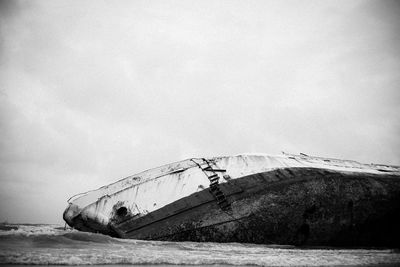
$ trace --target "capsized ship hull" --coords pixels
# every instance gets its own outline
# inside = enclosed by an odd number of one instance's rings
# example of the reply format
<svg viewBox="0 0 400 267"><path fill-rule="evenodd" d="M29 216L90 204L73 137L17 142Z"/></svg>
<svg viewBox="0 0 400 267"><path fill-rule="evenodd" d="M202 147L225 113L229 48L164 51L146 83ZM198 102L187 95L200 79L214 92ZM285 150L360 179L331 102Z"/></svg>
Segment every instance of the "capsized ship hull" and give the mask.
<svg viewBox="0 0 400 267"><path fill-rule="evenodd" d="M352 161L285 154L281 156L257 155L243 155L202 159L192 159L170 164L131 176L104 187L72 197L63 215L64 219L70 226L82 231L97 232L123 238L158 240L228 242L242 242L272 244L315 245L382 246L399 247L400 241L399 219L400 205L400 168L395 166L364 164Z"/></svg>

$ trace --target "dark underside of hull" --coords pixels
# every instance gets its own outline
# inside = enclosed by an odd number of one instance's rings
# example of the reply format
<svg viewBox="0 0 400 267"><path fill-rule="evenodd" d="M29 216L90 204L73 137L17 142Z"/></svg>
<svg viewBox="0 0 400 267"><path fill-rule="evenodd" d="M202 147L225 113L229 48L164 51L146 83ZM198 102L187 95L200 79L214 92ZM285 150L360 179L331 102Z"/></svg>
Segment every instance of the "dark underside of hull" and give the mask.
<svg viewBox="0 0 400 267"><path fill-rule="evenodd" d="M396 175L384 175L335 171L312 168L286 168L247 176L229 181L218 185L218 190L222 192L226 201L223 208L217 203L214 193L207 189L183 198L160 209L141 217L126 214L113 220L108 234L124 238L155 240L229 242L323 246L355 246L400 247L400 177Z"/></svg>

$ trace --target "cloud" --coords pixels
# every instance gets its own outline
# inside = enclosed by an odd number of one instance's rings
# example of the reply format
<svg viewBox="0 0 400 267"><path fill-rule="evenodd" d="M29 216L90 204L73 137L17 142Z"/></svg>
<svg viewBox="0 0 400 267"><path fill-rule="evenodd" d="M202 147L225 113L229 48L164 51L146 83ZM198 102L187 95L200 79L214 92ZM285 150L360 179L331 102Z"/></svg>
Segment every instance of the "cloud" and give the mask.
<svg viewBox="0 0 400 267"><path fill-rule="evenodd" d="M352 159L364 162L400 164L399 144L400 120L398 83L400 70L398 40L399 15L397 2L355 1L345 3L312 1L305 3L290 1L201 1L197 2L185 1L120 1L116 3L92 1L11 1L3 1L1 28L0 95L0 171L1 191L0 220L47 222L60 222L65 202L71 195L103 185L148 168L194 156L226 155L247 152L262 152L276 154L282 151Z"/></svg>

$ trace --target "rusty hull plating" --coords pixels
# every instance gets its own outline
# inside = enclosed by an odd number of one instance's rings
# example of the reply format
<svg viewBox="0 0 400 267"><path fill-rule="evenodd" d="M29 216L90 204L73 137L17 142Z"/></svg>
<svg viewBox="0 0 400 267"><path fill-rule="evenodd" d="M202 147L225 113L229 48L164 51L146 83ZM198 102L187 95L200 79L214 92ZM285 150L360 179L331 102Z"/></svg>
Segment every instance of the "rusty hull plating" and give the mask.
<svg viewBox="0 0 400 267"><path fill-rule="evenodd" d="M400 168L396 166L369 164L363 164L353 161L312 157L303 154L299 155L284 154L280 156L262 155L243 155L202 159L191 159L166 165L131 176L95 190L72 197L63 215L64 219L70 226L82 231L97 232L123 238L154 240L230 242L241 242L271 244L400 247L400 221L397 215L400 211Z"/></svg>

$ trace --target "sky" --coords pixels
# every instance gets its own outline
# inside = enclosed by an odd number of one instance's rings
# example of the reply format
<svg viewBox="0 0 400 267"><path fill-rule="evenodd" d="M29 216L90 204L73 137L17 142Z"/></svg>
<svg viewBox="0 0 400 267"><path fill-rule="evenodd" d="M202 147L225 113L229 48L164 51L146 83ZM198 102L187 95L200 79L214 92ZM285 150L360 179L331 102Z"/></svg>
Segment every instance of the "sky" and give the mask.
<svg viewBox="0 0 400 267"><path fill-rule="evenodd" d="M387 0L335 1L304 0L300 1L215 0L181 1L61 1L10 1L0 0L0 221L38 223L63 223L62 214L71 195L99 187L144 170L187 158L255 153L279 154L284 152L355 160L365 163L400 164L400 2Z"/></svg>

